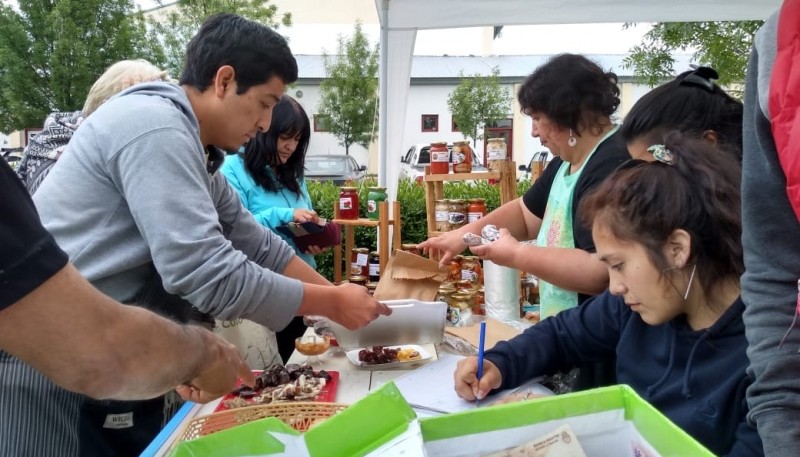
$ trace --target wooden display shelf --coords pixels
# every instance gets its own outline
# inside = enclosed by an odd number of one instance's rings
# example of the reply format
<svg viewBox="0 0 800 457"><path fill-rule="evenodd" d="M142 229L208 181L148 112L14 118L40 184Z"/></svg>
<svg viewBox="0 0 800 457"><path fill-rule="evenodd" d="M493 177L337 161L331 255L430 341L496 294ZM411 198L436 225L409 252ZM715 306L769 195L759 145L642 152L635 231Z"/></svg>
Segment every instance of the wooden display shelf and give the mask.
<svg viewBox="0 0 800 457"><path fill-rule="evenodd" d="M334 282L337 283L350 278L350 255L354 246L354 237L355 227L369 227L378 229L378 250L380 257L380 270L382 274L391 254L389 247L389 226L394 226L392 241L395 248L399 248L401 241L401 230L400 203L396 201L392 202L392 211L390 215L388 202L380 202L378 206L379 220L373 220L365 218L353 219L341 219L337 200L334 204L334 219L330 221L341 226L343 233L345 258L347 262L344 278L342 274L342 265L343 257L341 244L333 247L334 251Z"/></svg>
<svg viewBox="0 0 800 457"><path fill-rule="evenodd" d="M499 170L486 173L430 174L430 167L426 166L423 181L425 188L428 238L438 236L447 232L436 231L435 208L435 201L444 199L444 181L457 181L481 179L493 179L498 181L501 205L516 199L516 164L512 161L501 162Z"/></svg>

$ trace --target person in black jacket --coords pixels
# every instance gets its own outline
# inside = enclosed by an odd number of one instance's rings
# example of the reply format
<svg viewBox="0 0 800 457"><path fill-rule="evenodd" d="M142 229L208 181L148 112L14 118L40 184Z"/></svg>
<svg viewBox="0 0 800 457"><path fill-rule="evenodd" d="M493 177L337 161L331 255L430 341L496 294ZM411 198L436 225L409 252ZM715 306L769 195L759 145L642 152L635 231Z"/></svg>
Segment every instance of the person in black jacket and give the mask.
<svg viewBox="0 0 800 457"><path fill-rule="evenodd" d="M762 444L755 429L746 422L745 392L751 381L746 372L748 364L739 281L743 268L740 208L740 166L734 156L718 152L706 141L686 139L672 132L664 145L651 149L655 162L632 160L618 170L581 203L581 211L591 227L599 259L606 265L610 280L609 290L584 304L544 320L509 341L499 343L485 354L482 379L476 379L477 359L473 356L460 362L455 374L455 387L459 395L468 400L485 397L491 390L510 388L532 378L616 355L618 382L627 384L684 430L716 454L736 456L763 456Z"/></svg>

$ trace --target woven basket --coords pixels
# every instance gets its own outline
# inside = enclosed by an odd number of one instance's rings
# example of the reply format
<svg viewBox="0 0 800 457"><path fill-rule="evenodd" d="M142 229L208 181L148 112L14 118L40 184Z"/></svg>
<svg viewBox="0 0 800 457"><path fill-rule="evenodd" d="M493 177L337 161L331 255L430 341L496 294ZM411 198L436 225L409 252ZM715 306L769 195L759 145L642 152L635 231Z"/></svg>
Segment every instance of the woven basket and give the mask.
<svg viewBox="0 0 800 457"><path fill-rule="evenodd" d="M263 418L272 417L278 418L291 427L300 432L305 432L318 421L326 419L345 409L349 405L334 403L312 402L286 402L251 406L233 409L195 418L188 423L180 437L180 441L188 440L207 435Z"/></svg>

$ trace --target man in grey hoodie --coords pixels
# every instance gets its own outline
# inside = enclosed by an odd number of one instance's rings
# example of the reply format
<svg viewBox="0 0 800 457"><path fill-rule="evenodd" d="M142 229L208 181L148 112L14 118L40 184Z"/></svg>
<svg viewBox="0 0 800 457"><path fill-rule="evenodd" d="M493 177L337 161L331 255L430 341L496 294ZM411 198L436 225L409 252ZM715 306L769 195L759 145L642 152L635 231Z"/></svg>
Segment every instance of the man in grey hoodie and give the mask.
<svg viewBox="0 0 800 457"><path fill-rule="evenodd" d="M797 84L797 60L800 56L800 0L785 0L780 11L768 19L757 34L748 69L744 100L742 202L744 262L746 270L741 280L743 301L747 305L743 316L749 345L750 373L756 378L746 393L750 407L749 419L754 422L762 439L765 456L784 456L797 455L800 443L800 328L796 328L800 266L800 199L797 192L800 170L796 165L800 140L792 135L800 124L800 88Z"/></svg>
<svg viewBox="0 0 800 457"><path fill-rule="evenodd" d="M100 107L75 133L65 153L33 198L45 225L82 274L101 291L121 301L139 303L185 321L188 304L219 319L247 318L277 331L297 315L321 314L350 328L358 328L392 311L369 296L365 289L355 285L334 286L303 262L285 242L256 222L218 171L224 157L222 150L236 150L256 134L269 128L272 108L297 76L297 65L283 37L268 28L235 15L223 14L208 19L187 47L186 63L178 85L167 83L146 83L129 88ZM7 364L0 363L0 379L15 369L18 374L5 376L0 393L0 445L1 455L137 455L159 430L163 422L151 419L161 414L165 402L96 404L77 398L43 381L32 391L27 378L39 376L19 361L9 357ZM3 409L4 398L14 398L14 408L26 408L42 395L65 406L53 430L44 431L13 422L13 411ZM17 430L2 435L8 426Z"/></svg>

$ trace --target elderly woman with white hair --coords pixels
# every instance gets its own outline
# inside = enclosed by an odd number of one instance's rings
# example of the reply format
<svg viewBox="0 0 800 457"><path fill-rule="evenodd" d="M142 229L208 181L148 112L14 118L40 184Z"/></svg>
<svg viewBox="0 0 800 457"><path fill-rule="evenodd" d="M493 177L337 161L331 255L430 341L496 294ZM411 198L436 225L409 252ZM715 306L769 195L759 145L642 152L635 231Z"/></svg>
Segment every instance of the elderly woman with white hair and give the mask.
<svg viewBox="0 0 800 457"><path fill-rule="evenodd" d="M17 173L24 183L29 193L33 194L38 188L64 150L75 131L84 119L99 108L102 104L121 91L138 83L154 81L170 81L167 73L144 59L119 61L110 66L91 87L82 110L71 112L53 112L45 120L42 132L33 137L25 148Z"/></svg>

